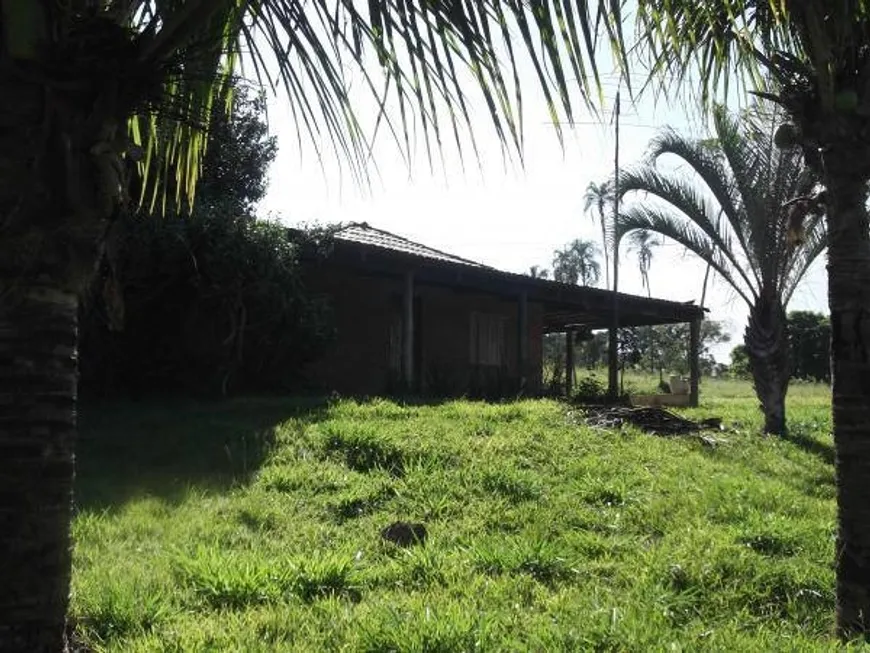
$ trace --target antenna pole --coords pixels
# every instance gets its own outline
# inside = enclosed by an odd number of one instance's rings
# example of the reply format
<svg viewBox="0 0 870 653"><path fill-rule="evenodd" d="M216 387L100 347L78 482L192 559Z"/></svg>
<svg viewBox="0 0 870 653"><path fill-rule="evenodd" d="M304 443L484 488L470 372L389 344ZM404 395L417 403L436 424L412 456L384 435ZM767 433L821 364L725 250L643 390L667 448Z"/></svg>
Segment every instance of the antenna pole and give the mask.
<svg viewBox="0 0 870 653"><path fill-rule="evenodd" d="M617 236L617 223L619 212L620 195L619 186L619 137L620 115L620 91L617 89L615 108L615 135L613 199L613 241L614 245L613 256L613 300L611 325L609 330L608 351L608 394L611 400L617 399L619 393L618 384L618 365L619 359L618 344L619 310L618 279L619 257L619 240Z"/></svg>

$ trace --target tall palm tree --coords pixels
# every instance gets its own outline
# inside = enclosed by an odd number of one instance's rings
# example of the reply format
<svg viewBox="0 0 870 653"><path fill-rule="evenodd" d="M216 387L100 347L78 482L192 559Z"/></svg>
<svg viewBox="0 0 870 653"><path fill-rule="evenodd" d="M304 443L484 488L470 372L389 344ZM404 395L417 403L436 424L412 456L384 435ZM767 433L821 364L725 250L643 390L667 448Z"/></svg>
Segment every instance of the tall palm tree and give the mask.
<svg viewBox="0 0 870 653"><path fill-rule="evenodd" d="M427 146L437 147L451 131L460 150L472 121L464 90L469 81L481 90L498 137L511 145L522 146L521 98L514 56L528 54L552 113L572 115L568 79L575 79L584 99L597 87L593 35L602 23L616 36L621 23L617 5L607 2L575 4L550 0L522 3L433 0L429 2L324 0L0 0L0 245L0 587L0 642L4 651L61 651L70 575L69 535L76 405L76 320L78 296L103 252L111 256L112 219L127 199L127 176L141 174L141 199L153 205L192 202L211 106L229 100L227 82L243 57L264 83L285 88L301 134L322 137L363 177L374 136L358 122L349 94L353 75L381 109L375 127L386 125L406 152L411 146L411 125L420 130ZM385 76L373 76L370 63L380 64ZM385 111L395 106L396 121Z"/></svg>
<svg viewBox="0 0 870 653"><path fill-rule="evenodd" d="M605 282L606 288L610 287L609 239L608 235L612 230L612 223L609 219L610 209L614 199L614 190L612 181L608 180L600 183L590 182L587 186L584 196L584 212L589 213L594 208L593 220L597 219L601 229L602 249L604 256Z"/></svg>
<svg viewBox="0 0 870 653"><path fill-rule="evenodd" d="M716 0L712 2L637 0L637 32L642 40L635 52L652 66L652 79L672 90L681 79L700 89L702 100L727 92L733 78L747 85L767 74L773 79L773 89L766 96L783 107L790 118L777 133L777 144L800 152L823 186L824 194L797 198L795 220L810 206L823 201L828 229L828 297L832 328L832 406L838 497L837 580L837 630L843 638L870 634L870 507L867 480L870 475L870 329L870 217L867 206L870 161L870 0L781 0Z"/></svg>
<svg viewBox="0 0 870 653"><path fill-rule="evenodd" d="M659 244L650 231L646 229L637 229L628 234L629 245L628 249L636 254L638 259L638 265L642 280L643 287L647 290L648 296L651 296L651 289L649 281L649 272L654 254L653 248L659 245Z"/></svg>
<svg viewBox="0 0 870 653"><path fill-rule="evenodd" d="M624 172L620 177L620 190L633 202L618 215L617 236L645 231L657 233L680 244L710 265L749 307L750 315L745 337L756 393L763 411L765 433L785 434L785 401L790 372L784 308L813 261L824 251L827 240L823 215L817 212L808 217L800 244L789 231L790 210L783 206L794 197L809 194L815 185L814 177L807 173L798 154L778 150L772 143L776 123L751 111L735 119L721 105L712 112L716 139L704 142L686 138L668 129L651 142L648 164ZM676 156L683 166L668 169L659 165L665 155ZM694 174L686 175L685 166Z"/></svg>
<svg viewBox="0 0 870 653"><path fill-rule="evenodd" d="M571 284L579 283L584 286L595 286L600 279L601 267L598 261L599 249L593 242L584 240L575 240L562 249L554 251L553 265L553 279L559 282Z"/></svg>

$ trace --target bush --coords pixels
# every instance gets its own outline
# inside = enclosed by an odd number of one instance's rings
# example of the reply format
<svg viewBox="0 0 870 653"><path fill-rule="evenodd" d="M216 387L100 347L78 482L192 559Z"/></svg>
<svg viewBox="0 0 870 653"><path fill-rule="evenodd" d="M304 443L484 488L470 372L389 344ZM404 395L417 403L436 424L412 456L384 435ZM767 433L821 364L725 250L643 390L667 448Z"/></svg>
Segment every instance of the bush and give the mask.
<svg viewBox="0 0 870 653"><path fill-rule="evenodd" d="M831 329L829 318L823 314L806 311L793 311L788 314L788 333L792 364L792 378L819 381L830 382L830 351Z"/></svg>
<svg viewBox="0 0 870 653"><path fill-rule="evenodd" d="M577 379L575 392L575 396L579 399L589 401L598 400L604 398L607 394L607 390L602 382L593 376L587 376Z"/></svg>
<svg viewBox="0 0 870 653"><path fill-rule="evenodd" d="M742 344L733 348L730 355L731 359L731 364L729 370L731 377L738 379L751 379L751 373L749 363L748 352L746 346Z"/></svg>
<svg viewBox="0 0 870 653"><path fill-rule="evenodd" d="M285 390L300 387L302 367L318 354L331 335L328 307L305 296L298 256L301 247L329 243L324 234L291 232L277 224L254 219L254 208L266 191L267 170L276 153L276 141L268 136L264 97L236 82L232 114L216 106L209 122L209 146L204 159L195 205L164 217L149 205L120 217L112 226L101 271L84 300L80 321L81 341L80 362L82 394L94 396L167 393L210 394ZM154 177L158 192L173 197L177 190L170 178ZM134 179L130 195L137 198L143 190ZM143 191L147 199L156 190L150 186ZM155 161L152 165L160 169L169 162Z"/></svg>
<svg viewBox="0 0 870 653"><path fill-rule="evenodd" d="M202 215L197 218L123 219L121 242L112 271L107 266L84 305L81 321L81 384L84 395L146 394L183 392L189 394L220 394L298 389L303 382L302 368L319 354L332 335L328 306L307 297L302 282L298 253L306 240L291 240L286 229L276 223Z"/></svg>

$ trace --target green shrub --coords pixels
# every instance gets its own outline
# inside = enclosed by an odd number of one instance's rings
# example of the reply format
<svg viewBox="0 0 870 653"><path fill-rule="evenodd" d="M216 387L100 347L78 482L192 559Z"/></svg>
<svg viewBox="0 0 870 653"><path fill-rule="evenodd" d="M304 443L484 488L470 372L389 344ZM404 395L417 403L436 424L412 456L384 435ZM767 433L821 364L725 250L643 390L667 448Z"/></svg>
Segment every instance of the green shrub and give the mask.
<svg viewBox="0 0 870 653"><path fill-rule="evenodd" d="M236 85L234 111L228 117L221 107L214 110L209 127L209 147L203 163L195 207L164 216L160 206L147 205L121 216L112 224L101 269L85 298L80 319L81 393L93 396L166 393L207 394L285 390L299 386L302 366L317 355L331 334L327 307L308 298L301 280L299 250L310 245L328 245L328 240L309 232L289 231L277 223L255 220L253 210L266 191L266 172L277 151L263 118L265 106L262 96L254 96ZM134 187L130 196L150 199L153 189ZM164 189L171 197L178 189Z"/></svg>
<svg viewBox="0 0 870 653"><path fill-rule="evenodd" d="M577 379L575 393L578 398L587 401L600 399L607 395L607 391L603 383L596 377L590 375Z"/></svg>
<svg viewBox="0 0 870 653"><path fill-rule="evenodd" d="M327 304L306 297L298 255L303 243L291 241L285 229L276 223L227 218L216 215L188 219L172 217L161 220L126 218L124 242L115 271L124 308L123 327L115 324L105 299L97 287L86 304L81 326L81 369L83 392L90 395L174 393L211 394L284 390L301 386L303 367L320 353L332 334Z"/></svg>

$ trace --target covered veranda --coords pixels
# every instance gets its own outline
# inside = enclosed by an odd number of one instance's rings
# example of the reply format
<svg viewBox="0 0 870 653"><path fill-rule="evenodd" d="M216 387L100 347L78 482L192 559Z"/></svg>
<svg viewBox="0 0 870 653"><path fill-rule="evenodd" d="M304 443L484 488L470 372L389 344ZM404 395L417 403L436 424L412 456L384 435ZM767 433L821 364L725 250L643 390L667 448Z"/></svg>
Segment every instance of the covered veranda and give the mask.
<svg viewBox="0 0 870 653"><path fill-rule="evenodd" d="M698 406L700 370L699 364L700 326L705 310L691 302L683 303L620 293L599 289L551 283L536 289L535 298L543 304L543 330L545 334L561 333L565 335L566 369L565 391L569 396L573 390L575 363L574 348L575 334L605 329L684 323L690 324L689 340L686 344L689 372L689 406ZM609 395L617 396L618 361L617 356L609 356Z"/></svg>

